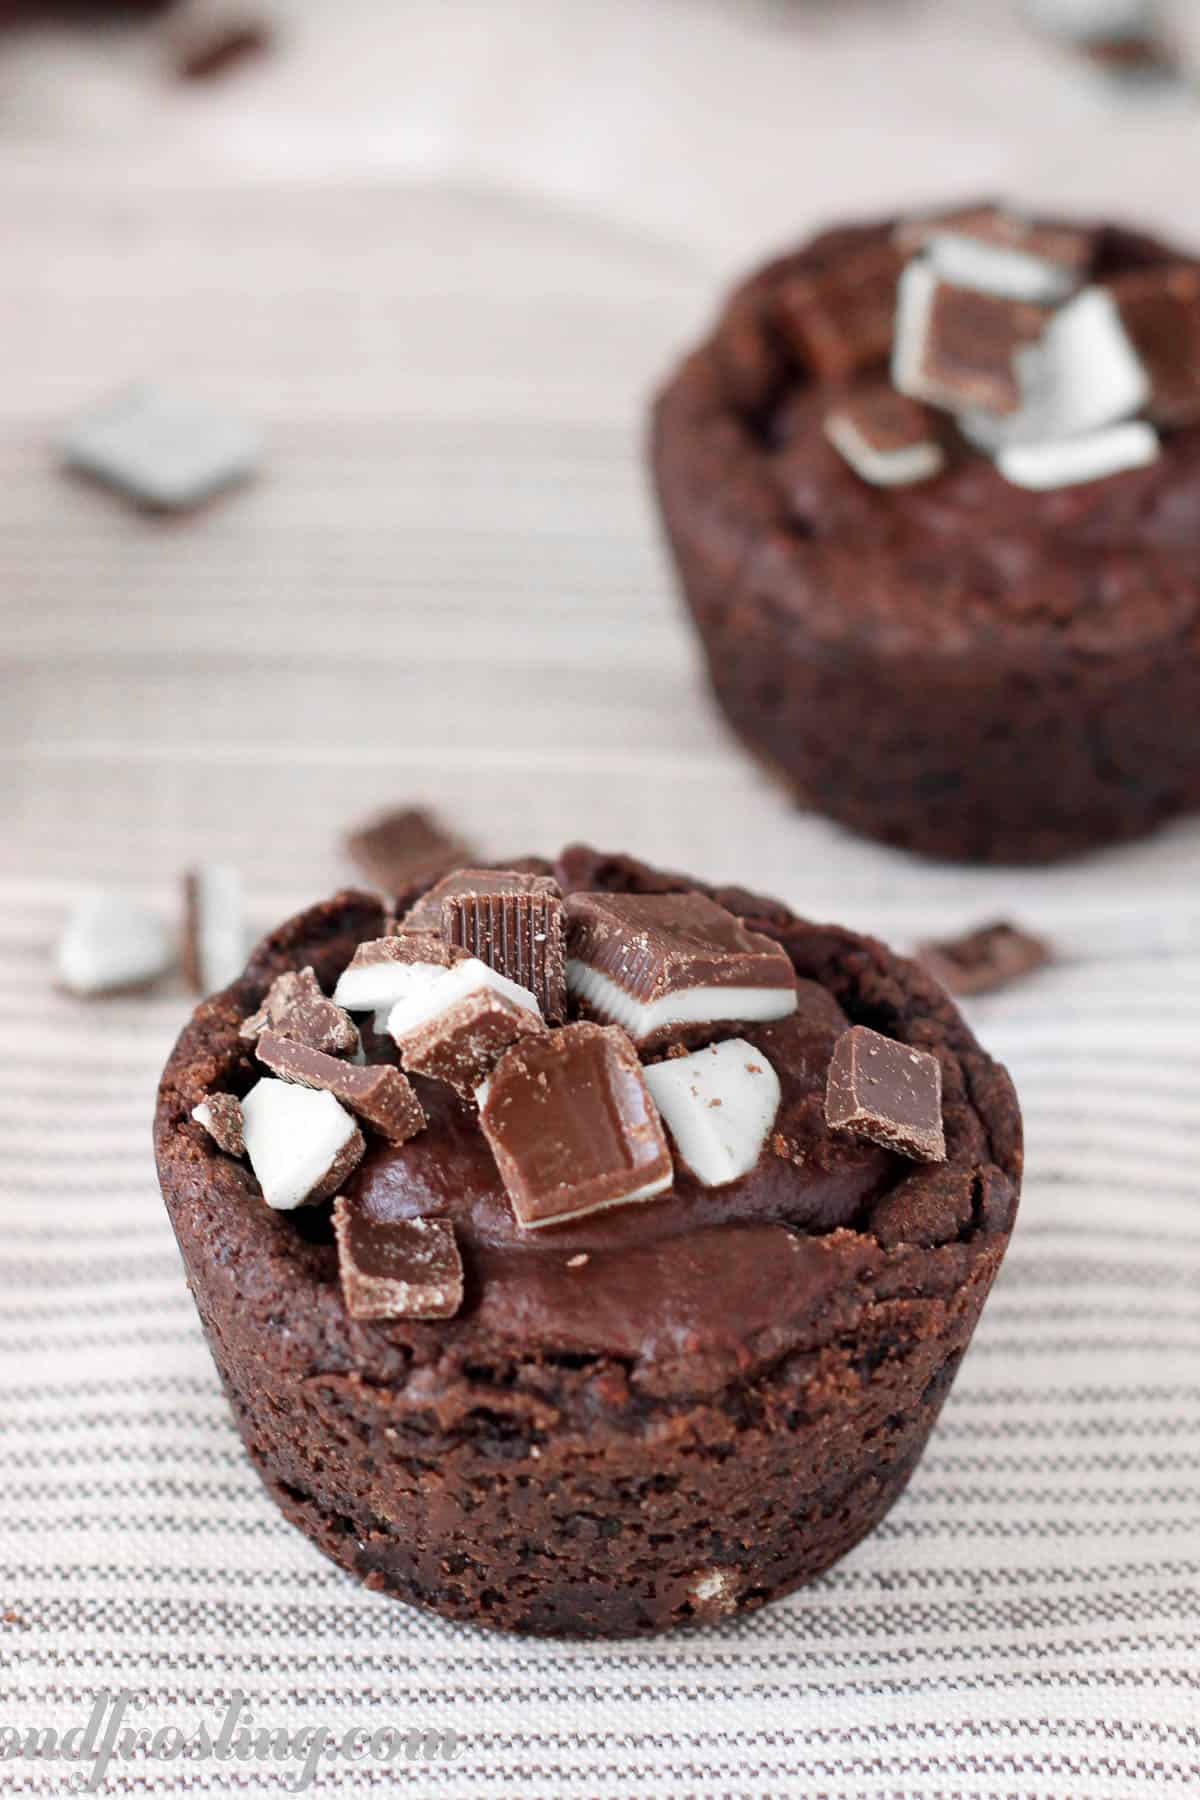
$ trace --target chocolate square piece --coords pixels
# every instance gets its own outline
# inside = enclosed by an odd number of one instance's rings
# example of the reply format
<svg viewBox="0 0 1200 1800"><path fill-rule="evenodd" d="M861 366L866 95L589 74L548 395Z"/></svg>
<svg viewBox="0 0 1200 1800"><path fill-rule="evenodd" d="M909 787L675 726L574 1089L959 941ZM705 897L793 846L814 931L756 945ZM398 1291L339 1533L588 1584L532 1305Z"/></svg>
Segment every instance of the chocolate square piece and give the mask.
<svg viewBox="0 0 1200 1800"><path fill-rule="evenodd" d="M661 1041L679 1029L725 1020L760 1021L788 1016L796 1007L795 971L786 952L775 940L749 931L735 915L697 893L654 895L576 893L568 899L568 988L582 1011L598 1020L618 1024L641 1046Z"/></svg>
<svg viewBox="0 0 1200 1800"><path fill-rule="evenodd" d="M1007 985L1045 965L1052 955L1045 942L1007 922L997 921L955 938L926 944L919 949L918 958L952 995L969 995L991 991Z"/></svg>
<svg viewBox="0 0 1200 1800"><path fill-rule="evenodd" d="M945 461L932 413L920 403L900 393L884 381L850 391L826 417L825 434L855 471L865 480L877 486L901 486L931 478L940 472Z"/></svg>
<svg viewBox="0 0 1200 1800"><path fill-rule="evenodd" d="M1023 399L1016 356L1038 341L1048 319L1044 309L1018 301L945 283L928 264L915 263L905 272L896 327L892 378L901 392L954 412L975 410L1004 415L1017 412Z"/></svg>
<svg viewBox="0 0 1200 1800"><path fill-rule="evenodd" d="M387 894L396 894L420 880L429 879L461 863L469 853L463 844L426 810L409 808L384 812L348 834L345 849L366 878Z"/></svg>
<svg viewBox="0 0 1200 1800"><path fill-rule="evenodd" d="M382 1321L392 1319L442 1319L452 1317L461 1308L463 1297L463 1269L452 1223L443 1219L377 1220L365 1215L358 1206L339 1195L334 1204L333 1221L338 1250L340 1280L348 1313L356 1319Z"/></svg>
<svg viewBox="0 0 1200 1800"><path fill-rule="evenodd" d="M483 1098L479 1122L492 1149L519 1225L536 1230L611 1207L649 1199L672 1186L673 1162L634 1047L622 1030L579 1023L526 1039L507 1053L496 1067Z"/></svg>
<svg viewBox="0 0 1200 1800"><path fill-rule="evenodd" d="M451 946L462 948L534 995L545 1019L552 1024L562 1023L566 1014L565 909L556 884L544 877L521 876L528 886L518 891L497 891L487 888L444 896L440 916L442 937Z"/></svg>
<svg viewBox="0 0 1200 1800"><path fill-rule="evenodd" d="M524 871L458 867L440 879L417 900L401 921L402 931L441 931L443 904L447 899L468 894L499 896L525 894L557 896L560 890L553 878Z"/></svg>
<svg viewBox="0 0 1200 1800"><path fill-rule="evenodd" d="M839 381L887 360L892 340L898 283L905 259L902 252L888 240L864 245L839 259L836 270L798 275L780 286L779 297L779 329L807 367L824 380Z"/></svg>
<svg viewBox="0 0 1200 1800"><path fill-rule="evenodd" d="M1108 284L1127 334L1146 371L1150 388L1147 410L1152 420L1171 428L1200 421L1200 266L1175 264L1126 273Z"/></svg>
<svg viewBox="0 0 1200 1800"><path fill-rule="evenodd" d="M836 1042L828 1073L825 1112L830 1129L845 1129L917 1161L942 1162L946 1155L941 1099L941 1068L937 1058L859 1025L846 1030Z"/></svg>
<svg viewBox="0 0 1200 1800"><path fill-rule="evenodd" d="M521 1038L547 1030L540 1016L494 988L482 986L395 1039L405 1070L447 1083L464 1098L473 1098L478 1087L489 1075L502 1054Z"/></svg>
<svg viewBox="0 0 1200 1800"><path fill-rule="evenodd" d="M353 1055L359 1049L359 1033L348 1013L323 994L311 966L299 971L285 971L274 980L258 1011L246 1018L239 1029L239 1037L250 1042L267 1030L330 1056Z"/></svg>
<svg viewBox="0 0 1200 1800"><path fill-rule="evenodd" d="M426 1119L414 1090L400 1070L388 1064L358 1065L344 1061L269 1030L258 1036L257 1058L281 1078L332 1094L339 1102L388 1141L399 1145L425 1127Z"/></svg>

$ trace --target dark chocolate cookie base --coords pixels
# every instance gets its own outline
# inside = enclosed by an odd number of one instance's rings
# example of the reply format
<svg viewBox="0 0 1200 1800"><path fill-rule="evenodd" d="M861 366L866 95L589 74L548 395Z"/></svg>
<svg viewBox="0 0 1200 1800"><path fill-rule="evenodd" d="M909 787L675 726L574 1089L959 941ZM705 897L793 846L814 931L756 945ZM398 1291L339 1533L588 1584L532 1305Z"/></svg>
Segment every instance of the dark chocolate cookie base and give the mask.
<svg viewBox="0 0 1200 1800"><path fill-rule="evenodd" d="M650 453L665 530L718 702L741 739L810 807L865 835L939 859L1040 864L1139 836L1200 804L1200 583L1195 574L1200 528L1200 427L1170 433L1153 467L1055 493L1033 494L1009 486L987 460L948 440L948 469L934 480L891 492L867 487L825 442L821 423L829 401L789 348L777 313L788 282L889 231L888 225L834 231L755 274L732 295L713 334L675 373L655 405ZM1101 234L1100 275L1164 260L1169 253L1154 241L1112 229Z"/></svg>
<svg viewBox="0 0 1200 1800"><path fill-rule="evenodd" d="M731 889L716 897L786 943L803 974L827 984L850 1014L941 1053L948 1072L952 1160L931 1188L924 1176L883 1196L860 1226L812 1240L829 1260L832 1281L792 1331L747 1353L743 1372L702 1378L686 1361L648 1368L621 1356L513 1352L512 1343L488 1342L470 1320L377 1329L347 1319L321 1214L275 1215L262 1206L246 1168L215 1152L188 1114L204 1089L251 1075L235 1027L280 969L311 961L327 985L382 916L369 896L345 895L296 919L263 943L241 983L198 1009L164 1073L155 1132L161 1182L205 1331L249 1454L282 1511L334 1560L370 1586L457 1620L534 1634L623 1637L752 1609L812 1578L869 1533L896 1499L917 1463L1008 1243L1020 1181L1020 1117L1008 1077L981 1052L942 991L917 969L853 934L803 925L780 907ZM565 885L657 887L672 881L626 860L574 852L558 866Z"/></svg>

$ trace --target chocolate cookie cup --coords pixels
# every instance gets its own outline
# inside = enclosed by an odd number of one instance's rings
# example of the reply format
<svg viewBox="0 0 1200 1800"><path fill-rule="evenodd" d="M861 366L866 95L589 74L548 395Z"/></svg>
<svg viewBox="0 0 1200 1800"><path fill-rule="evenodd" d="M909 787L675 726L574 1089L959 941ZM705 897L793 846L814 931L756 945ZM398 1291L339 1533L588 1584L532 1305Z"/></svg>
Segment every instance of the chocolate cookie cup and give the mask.
<svg viewBox="0 0 1200 1800"><path fill-rule="evenodd" d="M302 1016L286 1011L298 989L276 978L311 967L324 994L358 994L344 971L426 958L421 981L469 985L463 949L433 946L426 913L406 940L402 917L423 889L397 897L398 927L373 895L346 891L287 922L259 945L240 981L196 1009L162 1076L154 1135L160 1183L208 1341L249 1455L282 1511L331 1558L373 1588L460 1621L534 1634L617 1638L753 1609L819 1574L873 1529L905 1487L945 1399L1009 1240L1021 1181L1021 1119L1009 1076L982 1051L942 989L918 967L854 933L804 922L778 903L574 846L554 864L521 863L522 878L552 877L565 899L570 1014L603 1006L581 998L574 895L636 896L634 943L664 989L694 951L707 957L676 1041L655 1012L629 1021L648 1043L602 1022L531 1026L498 1054L493 1074L467 1099L448 1078L411 1076L425 1124L381 1136L360 1116L367 1147L333 1202L272 1211L239 1151L238 1110L260 1131L249 1096L284 1031L331 1030L307 987ZM939 1129L909 1138L889 1124L886 1082L848 1096L862 1129L830 1128L825 1109L835 1049L854 1038L856 1068L880 1046L925 1106L940 1091ZM555 1093L578 1043L590 1059L578 1106L612 1101L605 1131L571 1145L565 1194L546 1181L545 1143L569 1142L573 1120L548 1112L531 1148L514 1106L524 1093ZM626 1174L624 1199L572 1215L584 1162L611 1151L605 1132L625 1135L657 1182ZM757 1021L719 1019L723 967L740 984L733 990ZM396 1061L396 1047L361 1020L367 1063ZM328 1083L347 1095L364 1070L347 1058ZM701 895L691 919L653 896ZM389 922L402 947L381 952ZM306 1181L326 1193L314 1161Z"/></svg>
<svg viewBox="0 0 1200 1800"><path fill-rule="evenodd" d="M936 222L879 223L832 230L761 268L732 293L713 331L670 378L653 411L651 455L662 519L718 701L737 734L809 806L862 833L911 850L951 860L1036 863L1137 836L1200 801L1200 267L1152 239L1115 227L1028 226L981 206ZM1047 346L1106 370L1104 394L1073 416L1033 418L1018 376ZM1025 244L1039 254L1012 264L987 257ZM961 281L993 282L1003 294L953 286ZM1030 281L1039 266L1062 279Z"/></svg>

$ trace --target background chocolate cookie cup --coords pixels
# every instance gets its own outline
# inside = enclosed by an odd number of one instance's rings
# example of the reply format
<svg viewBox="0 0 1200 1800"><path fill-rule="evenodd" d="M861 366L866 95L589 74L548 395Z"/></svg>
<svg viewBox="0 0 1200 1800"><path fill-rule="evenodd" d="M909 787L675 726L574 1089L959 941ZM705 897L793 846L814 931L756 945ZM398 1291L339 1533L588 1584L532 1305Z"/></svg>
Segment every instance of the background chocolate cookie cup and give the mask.
<svg viewBox="0 0 1200 1800"><path fill-rule="evenodd" d="M455 1319L373 1325L350 1319L343 1304L328 1208L271 1213L245 1166L218 1153L189 1115L207 1091L248 1087L256 1071L237 1027L281 970L311 964L326 989L384 916L371 896L345 893L285 924L257 949L241 982L197 1010L164 1071L155 1130L160 1181L207 1336L249 1454L282 1510L324 1551L371 1586L457 1619L532 1633L625 1636L758 1606L817 1574L869 1532L905 1486L945 1397L1010 1237L1020 1179L1020 1117L1008 1076L981 1051L944 993L915 967L851 933L806 924L781 907L734 889L713 897L786 947L801 977L825 989L823 1005L938 1056L942 1070L948 1161L924 1168L892 1158L849 1224L787 1231L790 1269L759 1265L753 1251L786 1217L789 1187L802 1211L806 1175L785 1142L740 1215L682 1234L605 1249L604 1224L588 1223L599 1247L568 1271L552 1250L496 1247L470 1232L494 1184L467 1109L431 1115L430 1131L413 1140L412 1179L442 1184L445 1206L462 1232L468 1303ZM564 888L654 892L696 886L623 859L570 851L554 870ZM711 1283L713 1319L693 1334L671 1330L673 1291ZM732 1318L724 1285L734 1278L741 1298Z"/></svg>
<svg viewBox="0 0 1200 1800"><path fill-rule="evenodd" d="M888 490L866 484L825 438L825 419L839 383L817 380L789 321L797 282L833 278L851 259L891 241L890 222L830 232L757 272L732 294L713 333L670 379L653 412L652 461L663 521L719 704L748 746L783 775L801 800L862 833L951 860L1038 862L1135 836L1200 803L1200 427L1170 429L1155 463L1102 481L1040 494L1011 485L946 424L944 472L917 485ZM1181 260L1152 240L1117 229L1098 230L1092 281Z"/></svg>

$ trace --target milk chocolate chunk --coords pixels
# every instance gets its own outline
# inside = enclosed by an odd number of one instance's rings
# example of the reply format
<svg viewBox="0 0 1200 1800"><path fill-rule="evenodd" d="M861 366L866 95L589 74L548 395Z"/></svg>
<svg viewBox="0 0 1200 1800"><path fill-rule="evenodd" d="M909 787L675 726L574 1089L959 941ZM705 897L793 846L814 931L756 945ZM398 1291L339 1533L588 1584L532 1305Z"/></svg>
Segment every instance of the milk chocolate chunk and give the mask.
<svg viewBox="0 0 1200 1800"><path fill-rule="evenodd" d="M784 949L772 939L749 931L740 920L707 897L694 893L655 895L580 893L568 897L568 987L582 1013L621 1026L640 1047L660 1040L674 1028L728 1020L761 1021L785 1017L796 1009L795 971Z"/></svg>
<svg viewBox="0 0 1200 1800"><path fill-rule="evenodd" d="M258 1039L256 1053L260 1061L284 1080L329 1093L367 1125L391 1143L401 1144L424 1128L426 1119L414 1089L399 1069L387 1064L355 1065L267 1029Z"/></svg>
<svg viewBox="0 0 1200 1800"><path fill-rule="evenodd" d="M507 1053L495 1068L481 1102L480 1125L492 1149L519 1225L531 1231L619 1205L646 1200L672 1187L672 1159L634 1047L623 1030L577 1022L559 1030L526 1038Z"/></svg>
<svg viewBox="0 0 1200 1800"><path fill-rule="evenodd" d="M342 1195L334 1202L333 1221L338 1250L340 1280L347 1310L352 1317L363 1320L451 1318L461 1308L463 1297L463 1267L451 1221L436 1218L384 1221L372 1218Z"/></svg>
<svg viewBox="0 0 1200 1800"><path fill-rule="evenodd" d="M499 1058L521 1038L547 1030L538 1014L492 986L481 986L395 1038L403 1065L410 1072L447 1083L464 1098L471 1099L480 1085L487 1079Z"/></svg>
<svg viewBox="0 0 1200 1800"><path fill-rule="evenodd" d="M346 850L363 875L386 893L395 894L419 881L432 878L461 863L469 853L457 838L427 810L408 808L383 812L351 832L346 839Z"/></svg>
<svg viewBox="0 0 1200 1800"><path fill-rule="evenodd" d="M955 412L975 410L1004 415L1017 412L1023 397L1017 355L1039 340L1048 315L1039 307L943 282L929 263L916 262L905 271L896 323L892 370L894 385L906 395Z"/></svg>
<svg viewBox="0 0 1200 1800"><path fill-rule="evenodd" d="M220 1149L231 1156L242 1157L245 1153L242 1106L236 1096L226 1093L213 1093L192 1109L192 1118L202 1126Z"/></svg>
<svg viewBox="0 0 1200 1800"><path fill-rule="evenodd" d="M1044 941L1006 921L995 921L955 938L924 944L918 951L918 960L954 995L969 995L987 992L1006 986L1045 965L1051 958L1050 949Z"/></svg>
<svg viewBox="0 0 1200 1800"><path fill-rule="evenodd" d="M479 890L444 896L441 908L441 933L448 945L459 946L534 995L545 1019L552 1024L562 1023L566 1015L565 908L556 884L544 877L521 876L527 886L517 891Z"/></svg>
<svg viewBox="0 0 1200 1800"><path fill-rule="evenodd" d="M946 1156L941 1097L941 1068L937 1058L859 1025L846 1030L836 1042L828 1074L825 1108L827 1122L831 1129L846 1129L912 1159L927 1162L942 1162Z"/></svg>
<svg viewBox="0 0 1200 1800"><path fill-rule="evenodd" d="M244 1020L238 1032L242 1040L253 1041L267 1030L329 1056L352 1055L359 1049L359 1033L348 1013L324 995L310 966L298 971L285 971L274 980L259 1009Z"/></svg>
<svg viewBox="0 0 1200 1800"><path fill-rule="evenodd" d="M1172 264L1126 273L1107 284L1126 333L1147 374L1150 393L1145 407L1151 419L1165 427L1180 427L1200 420L1200 265Z"/></svg>
<svg viewBox="0 0 1200 1800"><path fill-rule="evenodd" d="M837 382L886 361L891 344L898 283L905 260L901 250L890 242L866 244L838 259L837 267L794 277L780 287L779 302L779 330L808 368L821 378Z"/></svg>

